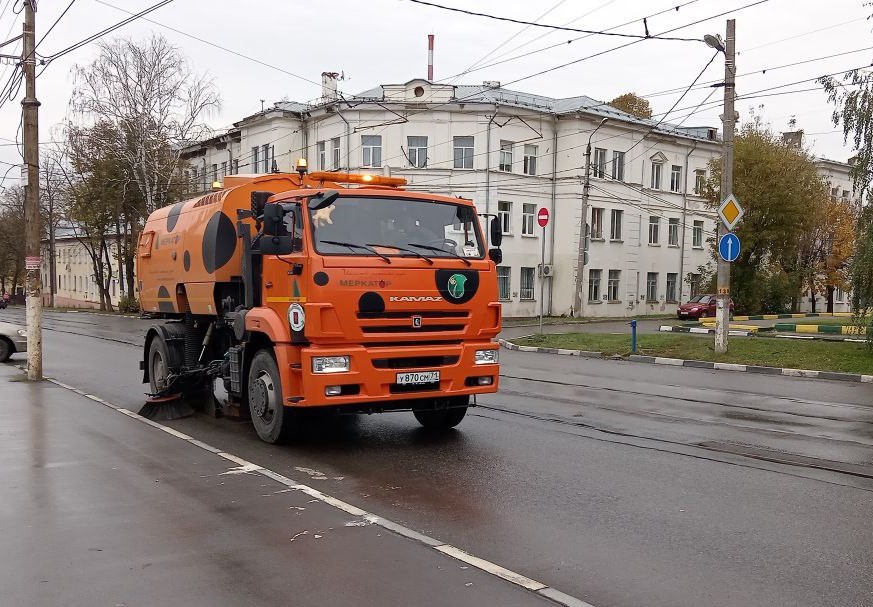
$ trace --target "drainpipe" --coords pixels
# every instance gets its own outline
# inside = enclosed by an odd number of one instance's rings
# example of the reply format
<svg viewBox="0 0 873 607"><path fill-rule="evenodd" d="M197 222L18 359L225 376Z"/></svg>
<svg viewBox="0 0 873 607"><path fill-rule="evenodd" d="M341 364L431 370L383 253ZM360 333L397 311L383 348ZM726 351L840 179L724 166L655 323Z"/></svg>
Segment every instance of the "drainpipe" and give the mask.
<svg viewBox="0 0 873 607"><path fill-rule="evenodd" d="M494 107L494 114L489 117L488 123L486 129L486 146L485 169L485 195L486 217L486 228L489 228L488 223L491 219L488 215L490 212L490 165L491 131L492 124L496 117L498 109L497 103ZM490 229L486 229L486 249L490 247Z"/></svg>
<svg viewBox="0 0 873 607"><path fill-rule="evenodd" d="M552 227L550 241L550 252L549 256L550 264L554 265L555 253L555 231L557 223L556 202L556 185L557 163L558 118L555 114L553 129L553 156L551 186L551 219ZM553 285L554 281L550 277L548 292L548 315L552 315L553 295Z"/></svg>
<svg viewBox="0 0 873 607"><path fill-rule="evenodd" d="M309 162L309 133L308 124L301 114L300 123L300 128L302 132L302 138L303 156L307 161L307 166L311 166ZM292 157L291 162L292 167L296 167L296 159Z"/></svg>
<svg viewBox="0 0 873 607"><path fill-rule="evenodd" d="M687 212L687 189L689 174L689 158L696 149L697 145L697 141L695 141L692 147L685 156L684 168L685 182L683 190L682 227L682 234L680 246L680 259L678 281L679 279L679 304L684 300L683 294L684 288L684 267L686 244Z"/></svg>

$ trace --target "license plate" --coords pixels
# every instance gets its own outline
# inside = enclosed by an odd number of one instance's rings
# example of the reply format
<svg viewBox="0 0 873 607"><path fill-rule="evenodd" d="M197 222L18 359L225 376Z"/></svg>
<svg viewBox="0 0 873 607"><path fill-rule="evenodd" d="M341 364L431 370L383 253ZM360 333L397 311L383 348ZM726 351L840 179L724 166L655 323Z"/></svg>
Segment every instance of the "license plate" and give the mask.
<svg viewBox="0 0 873 607"><path fill-rule="evenodd" d="M427 371L425 372L411 372L397 373L396 378L396 383L400 385L410 385L435 383L440 381L440 371Z"/></svg>

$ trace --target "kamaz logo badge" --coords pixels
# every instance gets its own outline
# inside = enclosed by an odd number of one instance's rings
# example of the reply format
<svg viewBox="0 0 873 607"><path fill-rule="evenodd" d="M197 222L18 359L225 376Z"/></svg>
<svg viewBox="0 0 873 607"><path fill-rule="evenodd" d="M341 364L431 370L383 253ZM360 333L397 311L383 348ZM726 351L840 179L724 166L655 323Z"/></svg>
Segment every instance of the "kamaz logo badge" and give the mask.
<svg viewBox="0 0 873 607"><path fill-rule="evenodd" d="M440 302L444 300L440 297L436 296L390 296L389 299L390 302L411 302L415 303L424 302Z"/></svg>
<svg viewBox="0 0 873 607"><path fill-rule="evenodd" d="M418 315L414 315L413 317L412 315L412 327L415 328L421 328L422 326L422 317Z"/></svg>

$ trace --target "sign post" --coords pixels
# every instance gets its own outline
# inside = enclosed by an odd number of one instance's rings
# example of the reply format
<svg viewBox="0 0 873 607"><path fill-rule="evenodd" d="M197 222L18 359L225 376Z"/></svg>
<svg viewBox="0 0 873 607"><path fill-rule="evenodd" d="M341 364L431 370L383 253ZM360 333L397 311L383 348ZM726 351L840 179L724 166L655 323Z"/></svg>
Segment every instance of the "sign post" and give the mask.
<svg viewBox="0 0 873 607"><path fill-rule="evenodd" d="M538 210L537 217L538 223L542 229L542 240L540 274L540 297L539 332L543 334L544 293L545 273L545 256L546 234L546 226L548 225L550 216L547 208L542 207Z"/></svg>

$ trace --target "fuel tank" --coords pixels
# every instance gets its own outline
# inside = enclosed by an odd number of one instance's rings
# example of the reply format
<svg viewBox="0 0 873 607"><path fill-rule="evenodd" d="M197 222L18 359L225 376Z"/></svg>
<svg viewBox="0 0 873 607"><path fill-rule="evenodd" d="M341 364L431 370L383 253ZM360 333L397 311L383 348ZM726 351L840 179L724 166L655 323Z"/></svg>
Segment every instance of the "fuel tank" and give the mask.
<svg viewBox="0 0 873 607"><path fill-rule="evenodd" d="M237 235L237 209L251 209L251 192L256 191L281 192L300 188L301 177L291 172L259 175L235 175L224 178L224 188L199 197L158 209L150 215L139 238L137 257L138 289L142 311L169 314L192 313L210 315L218 314L216 284L240 283L242 244ZM251 226L254 235L254 219L245 219Z"/></svg>

